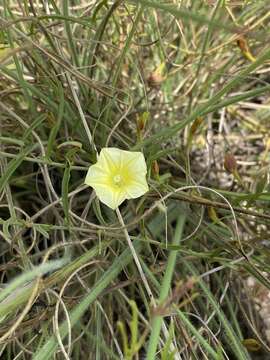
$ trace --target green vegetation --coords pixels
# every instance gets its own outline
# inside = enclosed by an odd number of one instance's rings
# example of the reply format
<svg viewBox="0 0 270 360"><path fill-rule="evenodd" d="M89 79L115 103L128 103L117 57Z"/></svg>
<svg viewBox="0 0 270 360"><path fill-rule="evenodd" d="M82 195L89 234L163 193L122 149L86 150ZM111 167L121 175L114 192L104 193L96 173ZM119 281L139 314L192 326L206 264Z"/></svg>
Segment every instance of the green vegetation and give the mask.
<svg viewBox="0 0 270 360"><path fill-rule="evenodd" d="M0 4L0 254L1 281L0 302L0 358L6 360L93 359L162 360L199 359L232 360L267 359L270 355L270 330L258 310L270 294L269 265L270 180L269 175L270 153L270 49L269 45L270 5L267 1L229 0L166 1L142 0L72 0L2 0ZM96 162L99 151L105 146L143 152L147 163L149 192L137 199L125 201L116 212L102 204L84 181L89 166Z"/></svg>

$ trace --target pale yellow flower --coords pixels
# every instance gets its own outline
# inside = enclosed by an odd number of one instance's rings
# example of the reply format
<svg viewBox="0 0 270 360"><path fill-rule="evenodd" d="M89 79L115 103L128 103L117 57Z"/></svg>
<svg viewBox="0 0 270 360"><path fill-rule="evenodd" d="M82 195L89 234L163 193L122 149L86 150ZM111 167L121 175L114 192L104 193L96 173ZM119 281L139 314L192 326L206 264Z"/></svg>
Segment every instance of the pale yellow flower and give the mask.
<svg viewBox="0 0 270 360"><path fill-rule="evenodd" d="M100 153L96 164L90 166L85 181L86 184L94 188L96 194L100 201L108 206L112 209L116 209L125 199L137 198L143 195L149 190L146 178L147 169L144 156L141 152L134 152L126 151L115 148L103 148Z"/></svg>

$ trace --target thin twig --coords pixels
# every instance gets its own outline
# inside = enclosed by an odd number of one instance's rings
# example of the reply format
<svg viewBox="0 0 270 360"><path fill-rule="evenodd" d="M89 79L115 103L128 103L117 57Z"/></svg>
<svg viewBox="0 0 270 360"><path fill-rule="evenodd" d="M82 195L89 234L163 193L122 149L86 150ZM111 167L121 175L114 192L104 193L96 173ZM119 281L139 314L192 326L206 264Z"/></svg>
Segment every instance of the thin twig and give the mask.
<svg viewBox="0 0 270 360"><path fill-rule="evenodd" d="M230 210L230 208L228 204L210 200L202 197L196 197L182 193L180 194L176 194L170 195L171 199L188 202L206 206L209 207L209 206L226 210ZM270 215L261 213L247 209L232 206L233 210L238 213L256 217L258 218L262 218L270 220ZM153 197L158 197L155 195L153 195ZM152 197L150 194L147 196Z"/></svg>

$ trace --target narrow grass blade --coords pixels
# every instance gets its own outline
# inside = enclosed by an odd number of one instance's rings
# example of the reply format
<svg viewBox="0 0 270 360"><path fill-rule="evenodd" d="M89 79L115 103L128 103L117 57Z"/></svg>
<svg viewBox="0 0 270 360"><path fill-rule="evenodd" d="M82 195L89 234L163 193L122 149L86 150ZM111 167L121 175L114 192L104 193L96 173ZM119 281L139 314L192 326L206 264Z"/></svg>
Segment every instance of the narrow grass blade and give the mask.
<svg viewBox="0 0 270 360"><path fill-rule="evenodd" d="M24 273L16 278L5 288L0 292L0 301L2 301L15 290L28 283L34 279L38 276L41 276L49 272L55 271L57 269L61 267L67 263L67 259L63 259L59 260L55 260L41 265L34 268L30 271ZM0 303L0 307L1 309L1 305Z"/></svg>
<svg viewBox="0 0 270 360"><path fill-rule="evenodd" d="M166 270L162 281L159 299L158 303L161 307L162 304L166 299L170 291L172 278L177 256L177 251L171 251L169 256L167 262ZM159 336L162 324L162 316L158 315L155 315L152 324L152 329L147 351L147 360L152 360L156 359L156 351L159 340ZM181 238L185 221L185 216L181 214L178 218L173 241L173 245L179 245Z"/></svg>
<svg viewBox="0 0 270 360"><path fill-rule="evenodd" d="M70 315L70 320L72 327L78 322L84 313L100 294L116 277L127 264L132 261L133 257L129 249L126 249L113 263L110 267L99 280L88 295L73 309ZM55 336L51 336L49 340L33 355L33 360L50 360L57 349L58 345L57 341ZM65 321L60 327L60 332L62 339L67 335L68 329ZM141 248L141 243L136 240L133 244L136 249L137 254Z"/></svg>

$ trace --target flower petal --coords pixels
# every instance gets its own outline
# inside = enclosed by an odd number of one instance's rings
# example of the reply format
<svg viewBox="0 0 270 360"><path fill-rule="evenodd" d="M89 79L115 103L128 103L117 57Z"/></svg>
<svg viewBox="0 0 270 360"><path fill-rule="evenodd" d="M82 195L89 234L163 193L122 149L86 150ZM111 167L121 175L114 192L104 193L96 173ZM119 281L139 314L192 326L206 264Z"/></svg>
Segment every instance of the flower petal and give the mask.
<svg viewBox="0 0 270 360"><path fill-rule="evenodd" d="M109 207L114 210L126 199L126 195L125 191L120 190L116 190L108 186L96 185L95 185L94 189L95 189L97 197L98 197L100 201Z"/></svg>
<svg viewBox="0 0 270 360"><path fill-rule="evenodd" d="M146 181L145 176L143 177L139 176L141 177L134 178L129 184L127 188L126 186L126 195L127 199L136 198L137 198L145 194L149 189L148 185Z"/></svg>
<svg viewBox="0 0 270 360"><path fill-rule="evenodd" d="M107 185L108 183L108 174L97 164L90 166L85 179L85 184L95 188L96 183L97 185L102 185L100 184Z"/></svg>
<svg viewBox="0 0 270 360"><path fill-rule="evenodd" d="M149 190L146 180L147 169L144 155L140 152L133 152L122 150L115 148L103 148L99 154L97 163L89 168L85 181L86 184L94 188L99 199L102 202L114 210L126 199L136 198L141 196Z"/></svg>
<svg viewBox="0 0 270 360"><path fill-rule="evenodd" d="M109 172L113 172L118 168L119 168L121 163L121 159L122 153L121 155L122 150L115 148L103 148L100 153L98 160L98 164L103 168L104 168Z"/></svg>
<svg viewBox="0 0 270 360"><path fill-rule="evenodd" d="M145 175L147 172L147 168L145 160L143 153L139 152L132 152L126 151L124 152L128 154L124 154L124 166L128 168L132 173L137 174Z"/></svg>

